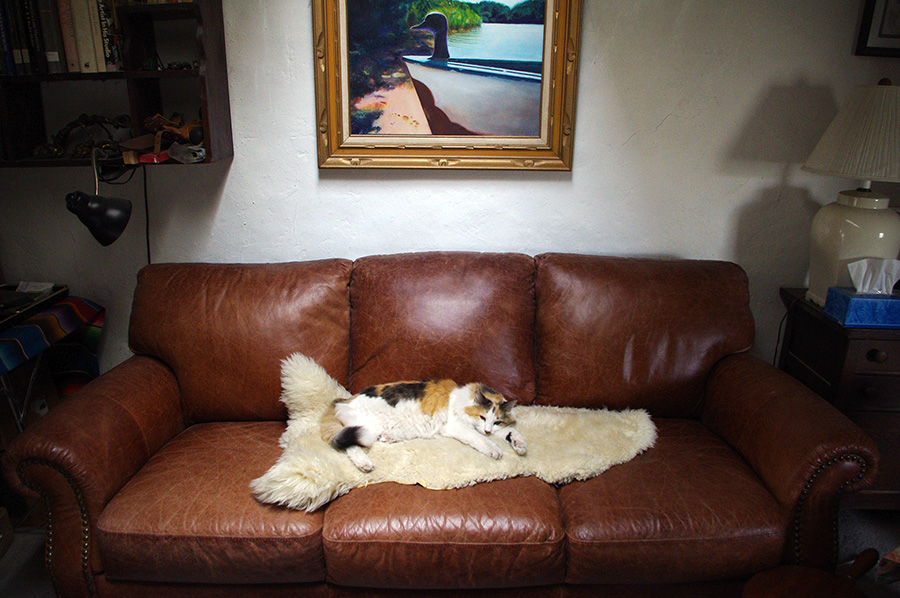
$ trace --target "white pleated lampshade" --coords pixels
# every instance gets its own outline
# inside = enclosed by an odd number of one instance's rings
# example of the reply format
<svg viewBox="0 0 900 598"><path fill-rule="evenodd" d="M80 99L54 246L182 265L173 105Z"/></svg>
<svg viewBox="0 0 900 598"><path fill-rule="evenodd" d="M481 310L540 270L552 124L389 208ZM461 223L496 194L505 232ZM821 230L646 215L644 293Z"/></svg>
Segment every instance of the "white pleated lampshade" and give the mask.
<svg viewBox="0 0 900 598"><path fill-rule="evenodd" d="M807 171L834 176L872 181L900 182L900 86L877 85L855 87L848 102L829 126L803 167Z"/></svg>

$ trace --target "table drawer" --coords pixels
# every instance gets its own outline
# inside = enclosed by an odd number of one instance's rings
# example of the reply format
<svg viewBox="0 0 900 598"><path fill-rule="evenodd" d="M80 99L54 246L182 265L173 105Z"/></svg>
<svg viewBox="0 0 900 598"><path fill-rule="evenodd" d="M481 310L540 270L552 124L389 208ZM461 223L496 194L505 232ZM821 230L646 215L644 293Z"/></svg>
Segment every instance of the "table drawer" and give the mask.
<svg viewBox="0 0 900 598"><path fill-rule="evenodd" d="M851 342L850 353L853 360L852 370L857 373L866 372L893 373L900 373L900 343L883 340L859 340Z"/></svg>
<svg viewBox="0 0 900 598"><path fill-rule="evenodd" d="M879 411L900 412L900 376L892 375L857 375L852 377L850 392L840 406L843 410L852 411Z"/></svg>

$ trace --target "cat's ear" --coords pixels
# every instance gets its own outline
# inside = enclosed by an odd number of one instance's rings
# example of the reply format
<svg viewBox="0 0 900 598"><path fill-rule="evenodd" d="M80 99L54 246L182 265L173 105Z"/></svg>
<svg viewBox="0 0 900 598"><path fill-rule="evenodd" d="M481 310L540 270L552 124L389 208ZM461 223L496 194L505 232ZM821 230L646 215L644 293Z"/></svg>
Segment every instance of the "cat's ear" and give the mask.
<svg viewBox="0 0 900 598"><path fill-rule="evenodd" d="M485 388L483 384L477 384L474 388L474 403L480 406L487 407L491 405L491 401L485 396L484 391Z"/></svg>
<svg viewBox="0 0 900 598"><path fill-rule="evenodd" d="M503 412L507 413L517 404L517 400L512 400L508 401L504 401L500 406L500 407Z"/></svg>

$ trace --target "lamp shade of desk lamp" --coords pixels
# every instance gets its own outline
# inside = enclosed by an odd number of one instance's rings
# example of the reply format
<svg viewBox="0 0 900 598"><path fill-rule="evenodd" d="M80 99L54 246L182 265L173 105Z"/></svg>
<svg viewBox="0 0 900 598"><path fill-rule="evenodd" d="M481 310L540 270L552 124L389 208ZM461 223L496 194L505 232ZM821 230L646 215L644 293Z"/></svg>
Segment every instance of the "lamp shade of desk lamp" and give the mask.
<svg viewBox="0 0 900 598"><path fill-rule="evenodd" d="M80 191L75 191L66 196L67 209L78 216L79 220L85 225L97 241L103 246L107 246L113 243L124 231L130 218L132 206L131 202L124 199L103 197L98 195L89 195Z"/></svg>
<svg viewBox="0 0 900 598"><path fill-rule="evenodd" d="M809 271L809 288L806 298L819 305L824 305L828 287L853 287L847 264L865 258L897 259L900 248L900 216L889 207L889 198L871 190L871 181L900 182L900 88L883 80L878 86L862 86L855 88L849 100L830 125L804 165L803 170L816 173L861 180L860 188L840 192L836 202L823 206L812 220Z"/></svg>
<svg viewBox="0 0 900 598"><path fill-rule="evenodd" d="M99 196L99 174L97 159L104 152L99 148L93 148L91 155L91 162L94 181L94 195L89 195L81 191L77 191L67 194L66 199L67 209L78 217L102 246L108 246L118 239L127 226L132 210L132 205L130 201L124 199Z"/></svg>

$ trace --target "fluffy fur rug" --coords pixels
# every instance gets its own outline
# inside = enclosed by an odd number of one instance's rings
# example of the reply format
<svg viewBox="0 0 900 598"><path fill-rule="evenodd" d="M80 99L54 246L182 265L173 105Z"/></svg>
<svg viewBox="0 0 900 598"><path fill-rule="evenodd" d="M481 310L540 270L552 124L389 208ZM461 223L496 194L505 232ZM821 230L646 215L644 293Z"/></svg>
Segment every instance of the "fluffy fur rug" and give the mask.
<svg viewBox="0 0 900 598"><path fill-rule="evenodd" d="M319 419L335 398L351 395L311 359L295 353L282 362L282 398L289 412L288 427L279 442L284 452L277 462L262 476L251 482L251 489L259 501L311 512L354 488L377 482L391 481L434 489L458 488L482 482L532 474L549 483L562 483L594 477L614 465L626 462L652 446L656 439L656 428L645 410L612 411L536 406L514 406L517 427L528 443L527 455L519 456L503 441L496 442L505 451L502 459L494 460L455 440L447 438L416 440L392 444L377 443L368 451L376 469L367 475L358 470L345 454L334 449L320 438Z"/></svg>

